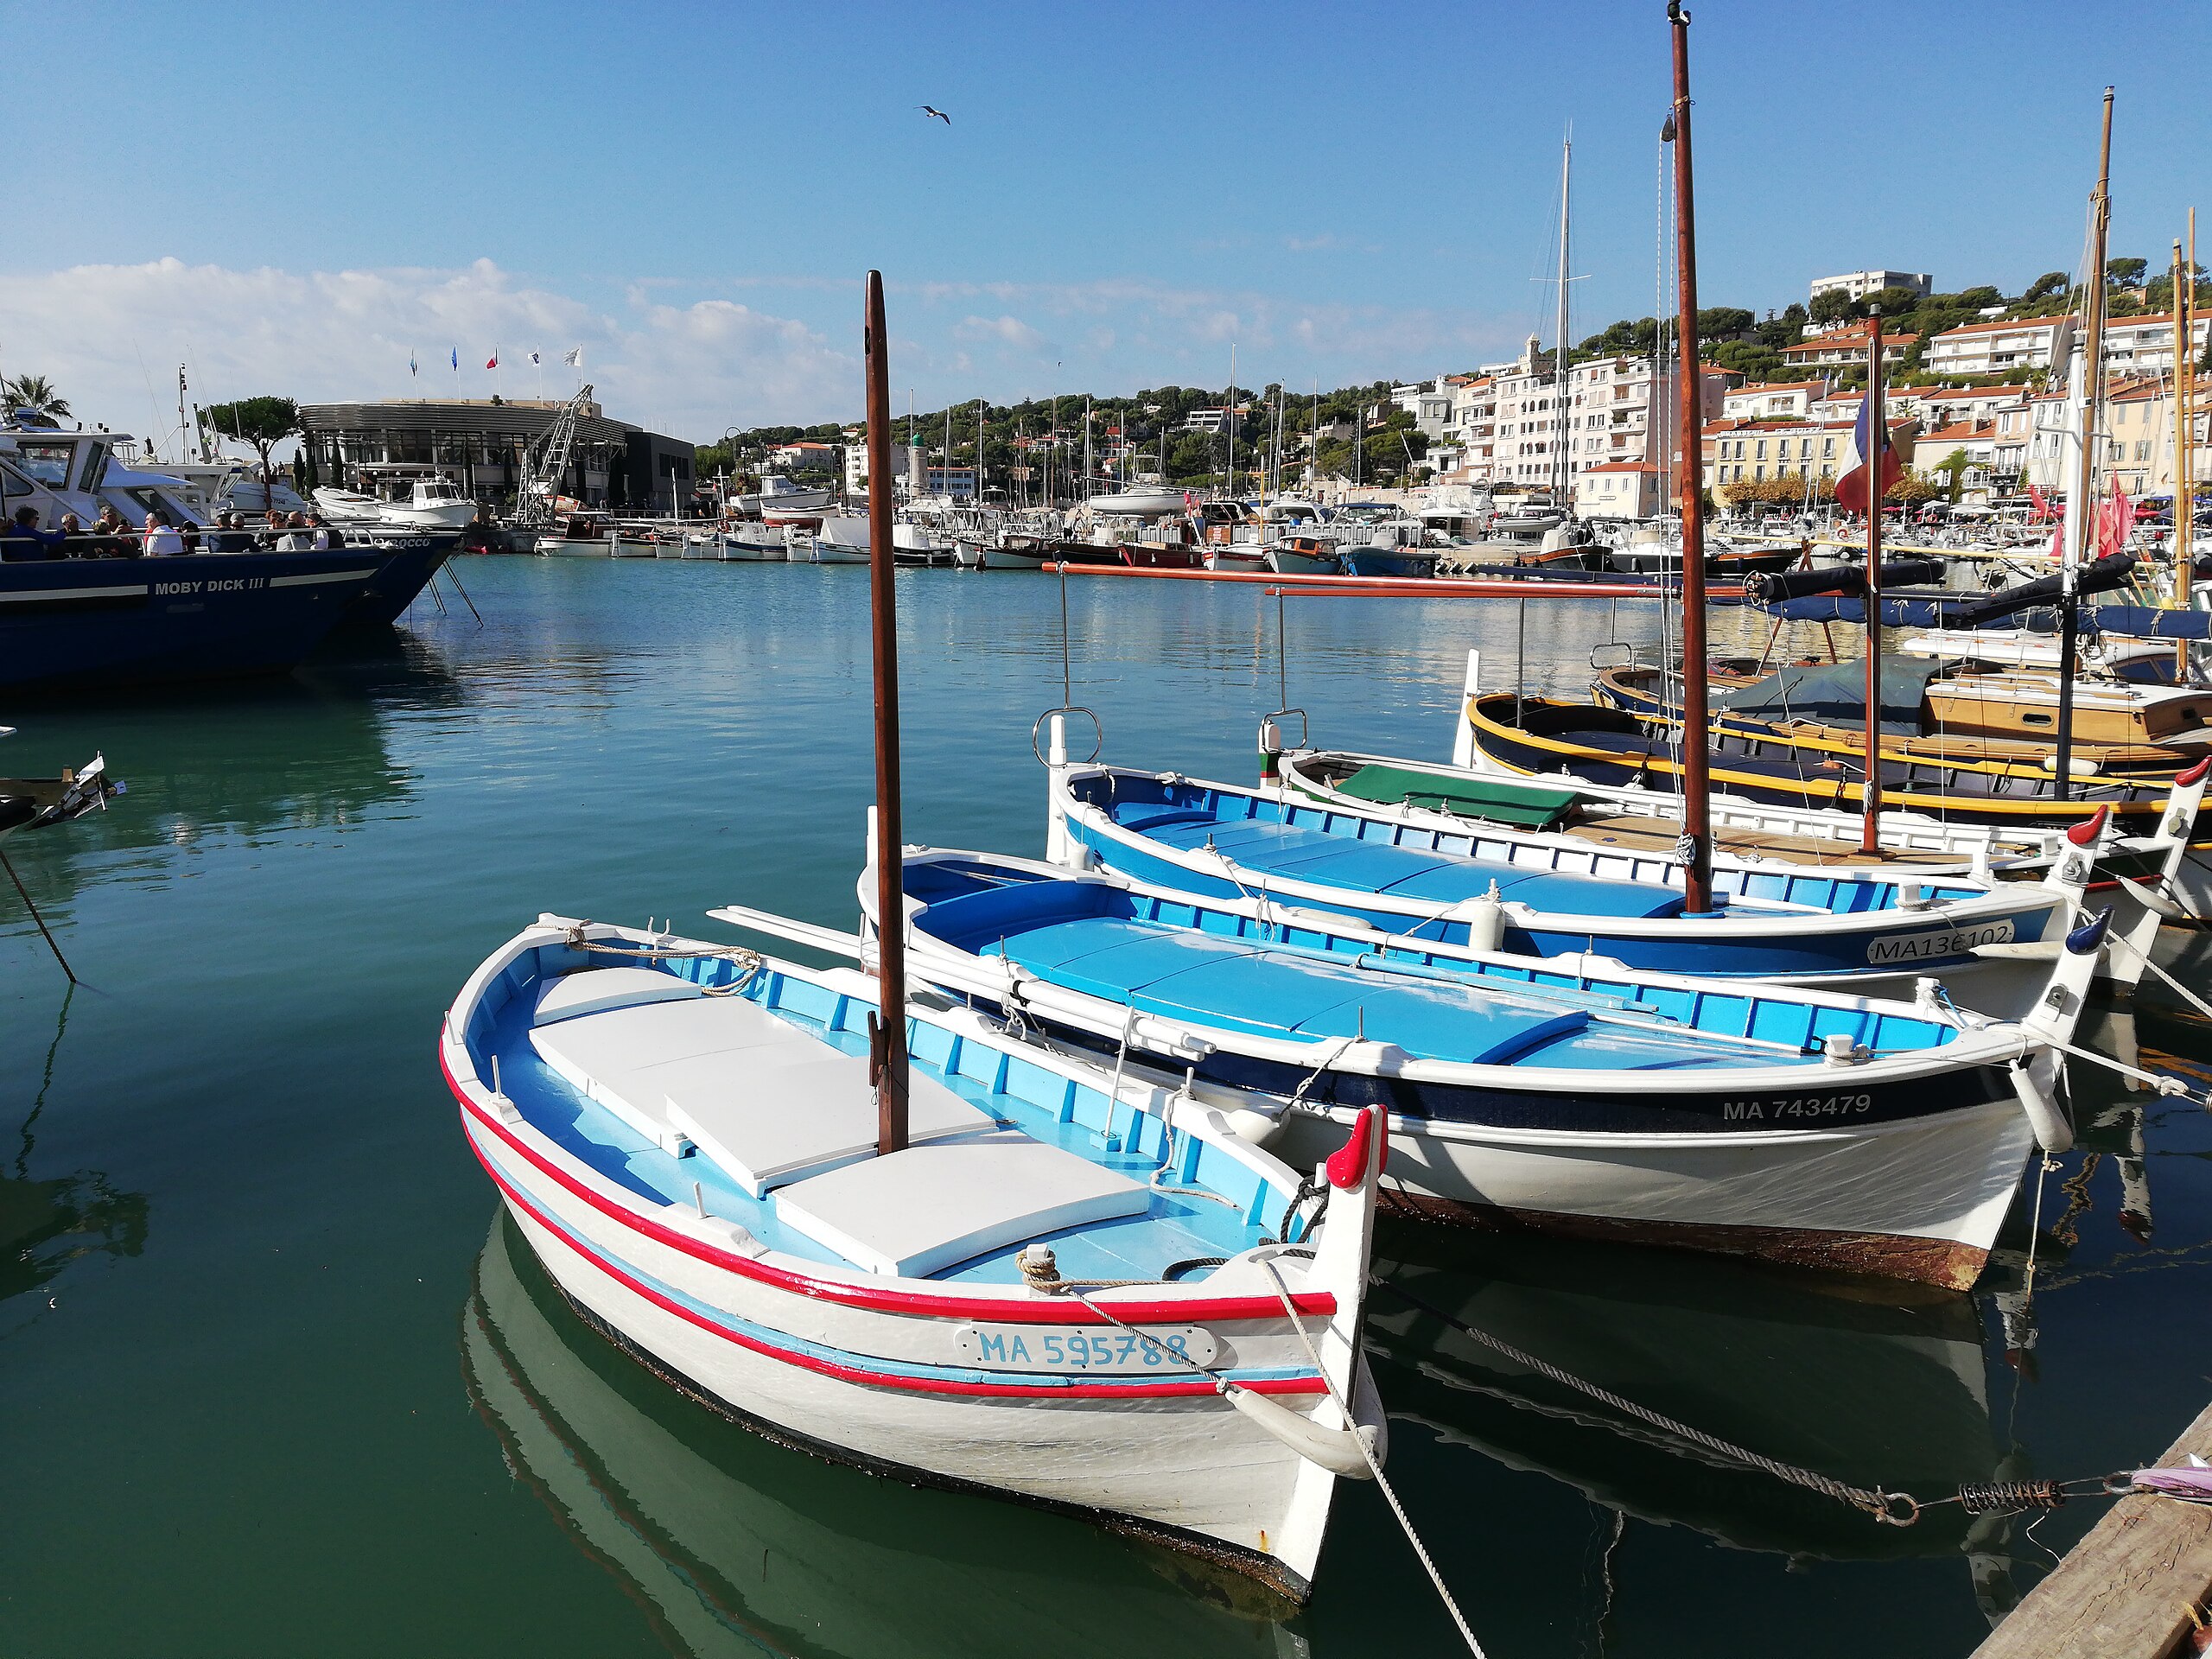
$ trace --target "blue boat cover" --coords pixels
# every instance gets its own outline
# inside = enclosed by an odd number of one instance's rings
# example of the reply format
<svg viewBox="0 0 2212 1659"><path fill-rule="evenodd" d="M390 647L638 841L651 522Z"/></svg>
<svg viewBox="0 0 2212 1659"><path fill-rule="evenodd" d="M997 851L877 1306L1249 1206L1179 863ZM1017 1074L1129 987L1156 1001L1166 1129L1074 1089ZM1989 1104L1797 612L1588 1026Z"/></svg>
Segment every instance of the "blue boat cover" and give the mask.
<svg viewBox="0 0 2212 1659"><path fill-rule="evenodd" d="M1107 914L1043 920L985 945L982 954L1011 958L1027 976L1170 1018L1254 1035L1331 1044L1363 1033L1370 1040L1395 1044L1417 1058L1474 1064L1529 1064L1599 1071L1727 1068L1789 1063L1797 1056L1732 1046L1726 1036L1654 1021L1649 1027L1597 1021L1592 1010L1533 992L1510 993L1453 976L1414 977L1340 958Z"/></svg>
<svg viewBox="0 0 2212 1659"><path fill-rule="evenodd" d="M1525 869L1452 854L1402 847L1319 830L1219 815L1211 809L1166 809L1149 804L1115 809L1116 821L1170 848L1189 851L1211 842L1215 849L1243 868L1262 877L1281 876L1351 891L1435 905L1440 910L1464 899L1482 897L1495 881L1501 897L1551 914L1621 918L1667 918L1682 913L1682 894L1652 884Z"/></svg>

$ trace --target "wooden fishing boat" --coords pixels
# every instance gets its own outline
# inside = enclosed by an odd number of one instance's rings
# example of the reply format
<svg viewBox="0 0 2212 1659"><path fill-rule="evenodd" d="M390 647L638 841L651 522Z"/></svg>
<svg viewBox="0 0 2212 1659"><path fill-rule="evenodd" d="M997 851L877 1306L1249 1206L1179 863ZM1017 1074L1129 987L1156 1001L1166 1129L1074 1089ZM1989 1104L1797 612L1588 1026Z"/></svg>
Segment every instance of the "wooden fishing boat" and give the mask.
<svg viewBox="0 0 2212 1659"><path fill-rule="evenodd" d="M1980 1273L2031 1145L2069 1146L2072 1131L2052 1092L2105 931L2101 918L2070 934L2031 1014L2017 1025L1964 1016L1932 993L1914 1004L1643 972L1591 954L1540 960L1432 944L1253 898L1215 901L1035 861L953 851L908 850L903 944L924 977L1018 1030L1216 1090L1199 1097L1274 1116L1293 1161L1376 1105L1391 1113L1393 1195L1417 1212L1452 1220L1503 1211L1530 1224L1888 1274L1963 1288Z"/></svg>
<svg viewBox="0 0 2212 1659"><path fill-rule="evenodd" d="M2107 808L2123 831L2145 833L2161 813L2177 774L2108 777L2076 774L2064 799L2056 797L2053 772L1993 762L1939 761L1894 751L1885 744L1878 792L1882 811L1900 810L1959 823L2008 827L2071 826ZM1521 775L1560 774L1603 785L1636 785L1670 791L1682 787L1680 724L1644 720L1613 708L1501 693L1474 694L1466 703L1465 718L1484 764ZM1864 806L1865 753L1841 747L1815 749L1790 742L1788 734L1714 728L1704 751L1714 791L1753 802L1859 811Z"/></svg>
<svg viewBox="0 0 2212 1659"><path fill-rule="evenodd" d="M2044 771L2056 722L2059 677L2010 671L1939 673L1936 663L1893 664L1885 677L1885 749L1938 762L1997 763ZM2212 742L2212 692L2076 681L2075 762L2087 774L2171 773L2205 754ZM1820 754L1864 750L1864 698L1836 696L1836 690L1862 675L1859 664L1796 664L1766 675L1748 660L1713 664L1708 675L1722 732L1787 730L1792 742ZM1645 718L1678 721L1679 676L1648 665L1605 669L1592 683L1596 702Z"/></svg>
<svg viewBox="0 0 2212 1659"><path fill-rule="evenodd" d="M1317 1560L1335 1478L1363 1466L1332 1402L1350 1401L1379 1454L1382 1420L1358 1357L1358 1328L1382 1135L1370 1128L1313 1235L1291 1217L1301 1175L1236 1135L1220 1112L1078 1058L1039 1054L968 1010L910 1005L911 1146L880 1157L866 1051L880 983L847 969L817 972L713 944L548 917L519 932L474 973L448 1012L439 1050L468 1139L524 1236L566 1294L651 1364L773 1438L900 1478L988 1491L1065 1510L1231 1564L1302 1599Z"/></svg>
<svg viewBox="0 0 2212 1659"><path fill-rule="evenodd" d="M1987 948L2055 942L2074 925L2091 860L2082 848L2034 881L2001 881L1986 872L1844 871L1715 856L1710 913L1688 915L1680 865L1538 829L1410 816L1343 801L1319 804L1282 789L1249 790L1181 776L1093 764L1051 769L1048 842L1058 861L1077 870L1099 864L1144 883L1211 899L1247 897L1354 918L1397 934L1541 957L1586 951L1649 970L1837 986L1886 979L1890 993L1910 995L1915 976L1942 972L1955 996L1985 1013L2011 1012L2005 987L1977 985Z"/></svg>
<svg viewBox="0 0 2212 1659"><path fill-rule="evenodd" d="M812 971L740 949L543 915L473 973L446 1016L439 1054L471 1144L532 1247L564 1292L651 1364L779 1439L884 1473L1052 1505L1222 1560L1300 1600L1308 1592L1339 1477L1379 1477L1384 1420L1361 1357L1360 1318L1387 1135L1380 1110L1365 1113L1327 1163L1301 1175L1243 1138L1227 1116L1167 1086L1133 1083L1084 1058L1038 1053L982 1014L907 992L903 937L879 940L872 975ZM870 501L876 790L871 838L901 845L893 537L887 491ZM881 277L869 273L865 334L872 475L890 475ZM869 872L880 913L903 915L902 862L895 855ZM723 919L814 944L823 931L763 912L719 912Z"/></svg>
<svg viewBox="0 0 2212 1659"><path fill-rule="evenodd" d="M58 777L26 779L0 778L0 841L22 830L41 829L69 821L105 806L124 786L107 774L104 755L98 755L84 767L65 770ZM0 738L13 734L13 728L0 726Z"/></svg>

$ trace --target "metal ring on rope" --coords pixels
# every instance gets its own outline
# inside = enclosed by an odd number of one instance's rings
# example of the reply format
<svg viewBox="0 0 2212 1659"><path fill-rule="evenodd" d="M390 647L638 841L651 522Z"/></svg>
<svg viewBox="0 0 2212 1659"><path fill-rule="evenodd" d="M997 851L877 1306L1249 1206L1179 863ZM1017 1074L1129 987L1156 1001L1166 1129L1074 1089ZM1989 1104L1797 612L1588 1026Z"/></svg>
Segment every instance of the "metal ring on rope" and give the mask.
<svg viewBox="0 0 2212 1659"><path fill-rule="evenodd" d="M1094 746L1090 753L1081 764L1088 765L1096 762L1103 753L1103 723L1096 712L1087 707L1074 705L1062 705L1043 711L1033 723L1031 735L1033 752L1040 765L1049 766L1051 763L1045 757L1039 746L1039 738L1047 721L1055 715L1079 714L1090 718L1094 728Z"/></svg>

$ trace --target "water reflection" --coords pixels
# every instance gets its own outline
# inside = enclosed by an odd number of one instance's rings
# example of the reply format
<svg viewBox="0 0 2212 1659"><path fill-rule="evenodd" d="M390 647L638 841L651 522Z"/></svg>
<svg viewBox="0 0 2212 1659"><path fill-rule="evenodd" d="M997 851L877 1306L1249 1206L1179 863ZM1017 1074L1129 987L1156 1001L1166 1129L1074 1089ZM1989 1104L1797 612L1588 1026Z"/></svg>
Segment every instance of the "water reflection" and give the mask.
<svg viewBox="0 0 2212 1659"><path fill-rule="evenodd" d="M1146 1545L1104 1538L1077 1522L994 1500L908 1488L772 1445L677 1393L588 1327L559 1294L503 1213L482 1249L460 1335L464 1378L473 1403L497 1436L508 1465L590 1560L620 1583L671 1654L963 1656L1108 1654L1303 1656L1303 1639L1261 1616L1243 1587L1193 1579L1205 1570ZM1240 1607L1210 1600L1207 1593L1248 1598Z"/></svg>
<svg viewBox="0 0 2212 1659"><path fill-rule="evenodd" d="M1845 1504L1722 1459L1681 1437L1637 1421L1502 1356L1453 1327L1460 1321L1643 1407L1767 1456L1863 1487L1940 1496L1995 1476L2005 1459L1991 1420L1979 1310L1971 1298L1778 1272L1751 1263L1591 1244L1392 1229L1377 1248L1376 1271L1446 1318L1412 1306L1382 1287L1372 1302L1370 1343L1389 1365L1380 1380L1393 1412L1429 1423L1443 1440L1572 1484L1599 1505L1646 1521L1692 1527L1733 1547L1804 1558L1859 1560L1948 1554L1983 1545L1956 1506L1935 1511L1910 1529L1881 1526Z"/></svg>
<svg viewBox="0 0 2212 1659"><path fill-rule="evenodd" d="M143 1194L118 1192L101 1172L86 1171L59 1178L33 1179L29 1173L35 1141L35 1129L51 1086L55 1060L65 1036L73 992L63 999L35 1096L19 1128L13 1163L0 1177L0 1304L46 1289L73 1262L90 1255L136 1256L142 1252L147 1233L148 1202ZM10 1332L50 1306L53 1293L48 1290L46 1300L9 1325Z"/></svg>

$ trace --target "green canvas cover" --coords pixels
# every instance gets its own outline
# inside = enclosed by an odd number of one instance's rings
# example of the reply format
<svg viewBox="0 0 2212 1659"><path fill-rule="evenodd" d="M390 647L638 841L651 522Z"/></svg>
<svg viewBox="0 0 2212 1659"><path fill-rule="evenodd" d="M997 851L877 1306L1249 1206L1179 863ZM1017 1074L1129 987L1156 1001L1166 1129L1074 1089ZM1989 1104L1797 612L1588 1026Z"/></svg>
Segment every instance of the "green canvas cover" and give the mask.
<svg viewBox="0 0 2212 1659"><path fill-rule="evenodd" d="M1336 785L1337 793L1379 804L1405 804L1451 811L1458 815L1533 830L1555 830L1583 798L1573 790L1498 779L1453 778L1405 767L1370 763L1359 768Z"/></svg>

